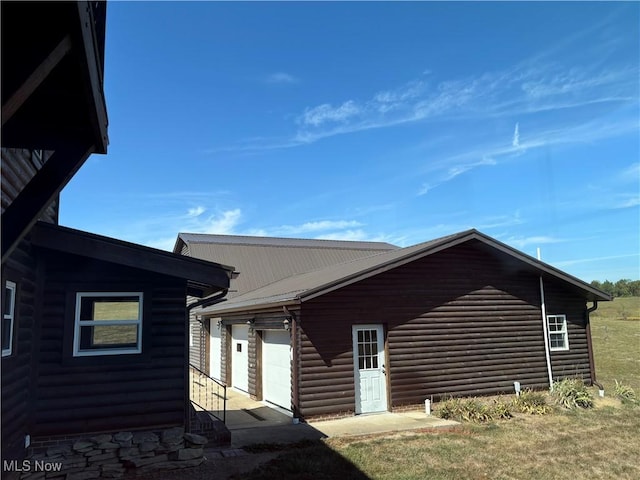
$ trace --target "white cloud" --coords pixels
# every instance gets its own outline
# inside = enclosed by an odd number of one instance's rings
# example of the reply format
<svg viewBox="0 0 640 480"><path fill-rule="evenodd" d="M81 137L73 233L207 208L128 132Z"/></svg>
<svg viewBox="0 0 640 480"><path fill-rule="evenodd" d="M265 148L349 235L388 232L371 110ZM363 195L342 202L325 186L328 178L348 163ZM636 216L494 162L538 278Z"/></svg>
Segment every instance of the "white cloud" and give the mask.
<svg viewBox="0 0 640 480"><path fill-rule="evenodd" d="M331 232L319 235L316 239L335 240L365 241L370 239L369 235L361 229L355 230L347 230L336 232Z"/></svg>
<svg viewBox="0 0 640 480"><path fill-rule="evenodd" d="M637 193L633 194L621 195L623 198L616 204L614 208L619 209L630 208L635 207L640 205L640 195Z"/></svg>
<svg viewBox="0 0 640 480"><path fill-rule="evenodd" d="M382 88L369 97L340 99L307 106L296 118L294 130L288 137L240 144L227 149L247 151L301 146L332 136L422 121L446 120L483 121L492 118L511 119L518 115L569 110L597 104L631 108L628 117L637 117L637 110L632 110L638 100L638 66L607 62L606 66L588 51L580 52L573 62L567 61L566 52L574 51L580 40L596 27L590 27L556 43L551 48L504 69L484 72L472 76L447 78L436 83L434 74L418 76L395 87ZM511 149L526 148L516 123L510 145ZM606 134L614 134L617 127L616 122L611 122ZM559 124L560 116L550 117L550 123ZM597 131L598 125L592 125L593 129L587 133L605 134ZM575 128L577 123L563 126L562 130ZM528 122L527 138L531 138L531 126ZM289 74L283 74L276 78L288 79Z"/></svg>
<svg viewBox="0 0 640 480"><path fill-rule="evenodd" d="M191 231L194 233L221 234L234 234L235 228L240 221L241 215L241 210L237 208L232 210L224 211L221 215L208 217L198 228L198 231Z"/></svg>
<svg viewBox="0 0 640 480"><path fill-rule="evenodd" d="M510 227L522 224L526 222L521 218L520 211L516 211L513 215L501 215L493 216L482 218L475 228L480 230Z"/></svg>
<svg viewBox="0 0 640 480"><path fill-rule="evenodd" d="M276 72L268 75L266 79L267 83L278 84L291 84L296 83L300 80L294 76L284 72Z"/></svg>
<svg viewBox="0 0 640 480"><path fill-rule="evenodd" d="M428 183L423 183L417 194L419 196L425 195L431 191L439 185L440 184L435 184L435 185Z"/></svg>
<svg viewBox="0 0 640 480"><path fill-rule="evenodd" d="M339 231L347 229L360 227L364 224L354 220L323 220L321 221L315 221L307 222L297 225L284 225L264 228L259 230L265 236L279 236L302 235L317 233L318 232Z"/></svg>
<svg viewBox="0 0 640 480"><path fill-rule="evenodd" d="M485 157L478 161L479 162L457 165L449 168L447 175L444 180L447 181L452 179L468 171L481 166L492 166L498 164L493 158Z"/></svg>
<svg viewBox="0 0 640 480"><path fill-rule="evenodd" d="M170 214L152 218L148 218L136 224L127 226L127 234L116 238L126 238L131 241L149 246L166 250L172 250L178 234L182 232L209 234L236 234L237 228L240 223L242 215L240 208L225 210L213 215L203 215L206 210L206 207L199 206L193 208L189 208L185 214L175 215Z"/></svg>
<svg viewBox="0 0 640 480"><path fill-rule="evenodd" d="M597 257L593 257L578 259L555 262L554 264L555 266L564 268L565 267L577 264L585 263L589 263L627 258L639 257L640 253L634 253L632 254L627 254L607 256Z"/></svg>
<svg viewBox="0 0 640 480"><path fill-rule="evenodd" d="M187 215L189 217L197 217L199 216L207 210L202 206L196 206L198 207L191 208L188 210Z"/></svg>
<svg viewBox="0 0 640 480"><path fill-rule="evenodd" d="M469 163L460 163L447 168L445 173L438 174L431 183L423 183L418 191L417 195L422 196L444 183L449 181L473 169L484 166L492 166L497 164L496 159L484 156L480 161Z"/></svg>
<svg viewBox="0 0 640 480"><path fill-rule="evenodd" d="M567 241L562 239L549 236L539 235L541 236L519 237L511 237L507 239L502 241L519 249L522 249L530 245L535 245L552 244Z"/></svg>
<svg viewBox="0 0 640 480"><path fill-rule="evenodd" d="M359 114L361 110L353 100L348 100L338 107L333 107L329 104L323 104L313 108L305 110L304 114L300 118L301 123L306 125L319 126L325 123L332 122L346 122L349 118Z"/></svg>
<svg viewBox="0 0 640 480"><path fill-rule="evenodd" d="M635 162L630 165L621 172L619 176L621 181L632 181L637 184L640 180L640 162Z"/></svg>

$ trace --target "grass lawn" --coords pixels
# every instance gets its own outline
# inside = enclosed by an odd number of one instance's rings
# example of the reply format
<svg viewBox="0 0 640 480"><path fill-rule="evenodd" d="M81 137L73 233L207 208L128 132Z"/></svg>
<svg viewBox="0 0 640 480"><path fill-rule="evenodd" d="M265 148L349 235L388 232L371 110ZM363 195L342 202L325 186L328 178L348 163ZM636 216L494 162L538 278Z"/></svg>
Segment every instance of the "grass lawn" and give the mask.
<svg viewBox="0 0 640 480"><path fill-rule="evenodd" d="M640 396L640 297L624 297L615 299L611 302L601 302L596 311L591 314L591 329L597 380L605 386L605 391L612 392L616 380L631 386Z"/></svg>
<svg viewBox="0 0 640 480"><path fill-rule="evenodd" d="M640 479L640 406L624 405L612 397L615 378L632 387L640 395L640 302L640 298L621 298L611 302L603 302L592 318L592 335L598 379L605 385L607 397L597 400L596 408L588 410L564 411L539 416L518 414L515 418L481 425L465 424L452 431L421 433L417 432L375 437L338 438L297 446L248 474L242 475L242 479L403 479L564 479L573 480L587 478Z"/></svg>

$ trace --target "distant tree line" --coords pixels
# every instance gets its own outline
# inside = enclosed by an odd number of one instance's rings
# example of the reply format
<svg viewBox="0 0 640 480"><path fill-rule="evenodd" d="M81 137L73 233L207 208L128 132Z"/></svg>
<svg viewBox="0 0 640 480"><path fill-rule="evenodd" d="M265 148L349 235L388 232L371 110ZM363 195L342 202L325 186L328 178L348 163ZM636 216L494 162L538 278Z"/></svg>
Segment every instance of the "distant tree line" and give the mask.
<svg viewBox="0 0 640 480"><path fill-rule="evenodd" d="M595 280L591 282L592 286L610 294L615 297L619 297L640 296L640 280L633 281L628 279L621 279L614 283L608 280L602 282Z"/></svg>

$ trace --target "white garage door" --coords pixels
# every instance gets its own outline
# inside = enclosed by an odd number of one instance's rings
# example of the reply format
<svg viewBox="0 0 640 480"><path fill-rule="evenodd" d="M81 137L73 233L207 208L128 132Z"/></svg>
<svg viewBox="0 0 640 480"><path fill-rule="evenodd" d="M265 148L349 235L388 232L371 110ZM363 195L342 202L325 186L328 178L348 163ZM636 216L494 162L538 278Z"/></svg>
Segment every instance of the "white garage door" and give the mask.
<svg viewBox="0 0 640 480"><path fill-rule="evenodd" d="M291 358L290 335L288 331L265 331L263 337L262 360L263 369L262 376L263 395L264 400L291 411Z"/></svg>
<svg viewBox="0 0 640 480"><path fill-rule="evenodd" d="M244 392L248 392L248 327L245 325L232 325L232 345L231 352L232 362L232 386Z"/></svg>
<svg viewBox="0 0 640 480"><path fill-rule="evenodd" d="M211 377L217 380L221 380L221 328L225 328L217 326L217 319L211 319L210 328L210 366L209 371Z"/></svg>

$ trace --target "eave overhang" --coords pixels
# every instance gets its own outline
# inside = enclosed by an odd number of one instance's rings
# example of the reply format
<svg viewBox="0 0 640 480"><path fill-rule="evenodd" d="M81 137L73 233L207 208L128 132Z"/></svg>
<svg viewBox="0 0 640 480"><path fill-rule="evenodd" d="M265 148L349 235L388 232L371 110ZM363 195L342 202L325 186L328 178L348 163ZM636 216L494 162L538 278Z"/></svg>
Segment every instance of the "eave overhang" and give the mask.
<svg viewBox="0 0 640 480"><path fill-rule="evenodd" d="M201 298L228 289L234 268L229 266L183 256L161 250L43 222L38 222L34 227L31 234L31 241L35 246L104 261L139 269L186 280L189 295Z"/></svg>
<svg viewBox="0 0 640 480"><path fill-rule="evenodd" d="M92 153L106 153L108 142L108 120L103 88L104 51L106 20L106 2L0 2L1 16L1 47L2 147L35 150L45 150L55 152L36 173L2 214L2 260L4 260Z"/></svg>
<svg viewBox="0 0 640 480"><path fill-rule="evenodd" d="M207 316L245 311L253 311L283 305L293 305L302 303L357 282L419 259L467 242L474 242L479 248L483 248L495 255L496 251L502 254L504 263L517 270L540 276L545 280L562 282L567 288L584 297L586 301L610 301L613 297L583 281L480 232L473 229L429 242L350 262L355 268L345 273L340 270L343 266L337 265L314 272L310 272L281 281L230 300L226 304L203 309L201 314ZM278 285L289 287L298 286L304 282L306 288L286 288L281 291L275 291ZM270 294L258 295L262 290L268 290Z"/></svg>

